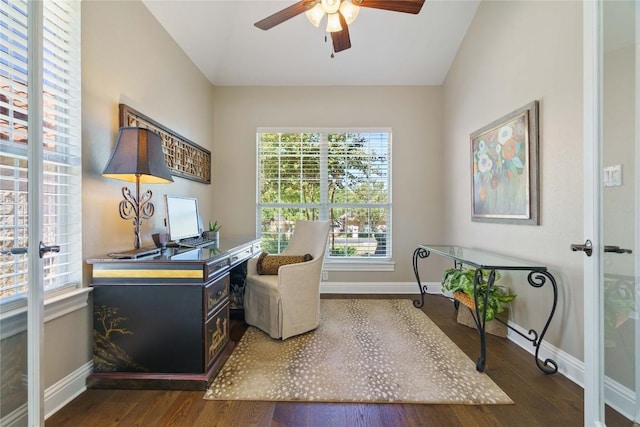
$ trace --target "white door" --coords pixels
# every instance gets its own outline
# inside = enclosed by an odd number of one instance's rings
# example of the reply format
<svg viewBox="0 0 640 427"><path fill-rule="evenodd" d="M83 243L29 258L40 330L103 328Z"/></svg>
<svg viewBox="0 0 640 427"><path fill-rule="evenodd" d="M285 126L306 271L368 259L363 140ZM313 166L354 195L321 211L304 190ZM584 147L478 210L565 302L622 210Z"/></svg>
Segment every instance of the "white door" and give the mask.
<svg viewBox="0 0 640 427"><path fill-rule="evenodd" d="M638 113L639 97L637 57L637 40L638 2L633 0L617 1L584 1L584 50L585 194L585 239L591 242L593 253L585 259L585 426L606 425L606 403L629 418L639 421L636 393L639 374L635 369L639 362L636 300L638 293L639 240L640 224L639 193L640 171L635 170L640 154L638 147Z"/></svg>
<svg viewBox="0 0 640 427"><path fill-rule="evenodd" d="M0 422L9 425L44 425L42 373L41 365L43 334L43 265L39 249L42 233L42 143L43 116L42 75L42 43L35 40L42 37L42 2L29 2L26 9L6 4L2 6L4 35L2 42L4 56L2 62L2 140L0 188L2 192L2 273L0 315L0 337L2 364L0 372L3 385L0 406ZM28 42L11 44L21 40ZM22 67L18 64L29 64Z"/></svg>
<svg viewBox="0 0 640 427"><path fill-rule="evenodd" d="M1 3L0 47L0 163L0 267L0 381L2 388L0 395L0 425L44 426L44 386L42 365L44 333L44 295L45 283L62 283L56 274L67 273L58 267L47 252L59 252L60 248L51 241L62 235L62 227L58 225L62 205L58 182L64 180L67 187L74 188L72 180L63 175L71 168L65 167L69 160L57 154L65 152L70 159L74 153L71 144L57 143L69 132L59 127L57 114L51 114L52 108L64 115L69 128L73 128L74 118L59 106L69 97L73 83L55 93L51 87L59 82L58 75L49 69L45 80L43 71L45 62L58 54L55 46L51 22L56 22L56 30L68 38L54 18L69 11L60 4L48 3L46 12L42 1ZM45 275L43 257L47 260L48 274ZM50 203L45 211L43 201L45 196ZM57 65L56 70L66 71L66 67ZM46 19L50 30L45 37ZM47 133L43 130L46 121ZM48 154L43 150L46 144Z"/></svg>

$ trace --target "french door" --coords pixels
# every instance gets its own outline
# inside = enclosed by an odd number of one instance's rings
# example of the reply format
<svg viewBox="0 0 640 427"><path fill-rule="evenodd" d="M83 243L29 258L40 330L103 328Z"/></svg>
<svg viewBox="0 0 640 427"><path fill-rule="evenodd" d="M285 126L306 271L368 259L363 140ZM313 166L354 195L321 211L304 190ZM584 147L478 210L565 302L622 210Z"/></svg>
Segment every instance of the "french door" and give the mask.
<svg viewBox="0 0 640 427"><path fill-rule="evenodd" d="M640 288L638 281L640 270L640 165L639 111L640 99L638 44L639 2L634 0L606 1L584 1L584 147L585 238L593 247L592 255L584 257L585 299L585 426L603 426L607 423L605 405L609 405L636 422L640 421L638 390L640 383L640 330L638 323Z"/></svg>
<svg viewBox="0 0 640 427"><path fill-rule="evenodd" d="M12 152L15 159L24 159L16 169L21 170L13 180L13 191L23 201L15 201L14 214L13 247L2 255L15 258L16 269L24 269L23 274L27 276L27 290L20 293L26 300L26 311L12 309L6 318L14 320L2 322L2 335L11 337L3 340L3 356L8 357L8 363L20 369L10 368L4 380L12 383L2 397L10 400L3 403L2 418L12 425L44 426L44 392L42 366L44 331L44 274L42 258L39 248L43 234L42 219L43 165L43 77L42 52L43 4L39 1L28 2L26 22L28 38L27 49L27 82L26 86L27 112L27 144L23 152ZM21 384L14 384L18 378L11 374L20 372ZM8 15L19 12L14 9L6 9ZM20 237L26 225L27 239ZM0 310L4 311L6 306L14 308L5 302ZM2 276L13 273L8 268ZM7 145L15 151L20 149ZM25 212L23 203L27 202ZM22 246L26 240L27 246Z"/></svg>
<svg viewBox="0 0 640 427"><path fill-rule="evenodd" d="M44 332L44 291L56 292L57 296L68 295L81 286L81 217L79 212L81 176L80 117L80 2L74 1L0 0L0 304L0 426L44 426L44 384L42 371Z"/></svg>

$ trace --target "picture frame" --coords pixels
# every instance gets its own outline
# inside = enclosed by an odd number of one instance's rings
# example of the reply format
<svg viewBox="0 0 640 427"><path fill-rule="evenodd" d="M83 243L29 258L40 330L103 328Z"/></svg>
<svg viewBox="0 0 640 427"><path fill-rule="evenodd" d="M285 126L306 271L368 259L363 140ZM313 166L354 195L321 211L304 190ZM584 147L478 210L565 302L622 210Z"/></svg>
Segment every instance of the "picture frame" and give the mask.
<svg viewBox="0 0 640 427"><path fill-rule="evenodd" d="M535 100L523 106L474 132L470 136L471 160L471 213L472 221L511 224L539 225L539 176L538 153L539 140L538 129L538 101Z"/></svg>

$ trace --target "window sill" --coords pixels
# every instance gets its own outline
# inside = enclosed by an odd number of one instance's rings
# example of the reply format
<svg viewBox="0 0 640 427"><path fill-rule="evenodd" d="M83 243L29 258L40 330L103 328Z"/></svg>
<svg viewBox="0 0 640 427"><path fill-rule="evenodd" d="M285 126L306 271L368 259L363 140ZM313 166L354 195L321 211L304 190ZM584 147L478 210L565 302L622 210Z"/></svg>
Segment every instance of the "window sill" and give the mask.
<svg viewBox="0 0 640 427"><path fill-rule="evenodd" d="M88 297L93 288L88 287L84 287L45 299L44 304L44 319L45 323L85 307L88 306Z"/></svg>
<svg viewBox="0 0 640 427"><path fill-rule="evenodd" d="M93 288L79 288L44 299L44 322L46 323L73 312L88 306L88 297ZM27 308L25 299L23 305L4 312L0 313L0 339L5 339L9 337L26 331L27 327Z"/></svg>
<svg viewBox="0 0 640 427"><path fill-rule="evenodd" d="M395 261L391 260L376 260L372 261L350 260L329 260L325 259L323 270L328 271L366 271L383 272L381 271L391 272L395 271Z"/></svg>

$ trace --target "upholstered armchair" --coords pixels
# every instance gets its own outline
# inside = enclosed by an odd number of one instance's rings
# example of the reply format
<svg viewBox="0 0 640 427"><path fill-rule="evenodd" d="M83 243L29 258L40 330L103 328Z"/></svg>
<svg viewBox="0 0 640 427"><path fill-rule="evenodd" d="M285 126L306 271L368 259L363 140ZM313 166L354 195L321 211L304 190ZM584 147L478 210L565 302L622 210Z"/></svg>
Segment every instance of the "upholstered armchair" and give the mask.
<svg viewBox="0 0 640 427"><path fill-rule="evenodd" d="M319 289L324 256L329 232L329 221L297 221L289 245L280 255L295 256L311 255L312 260L279 266L276 274L258 274L258 258L248 260L244 301L245 321L269 334L272 338L285 339L315 329L319 324L319 304L320 294Z"/></svg>

